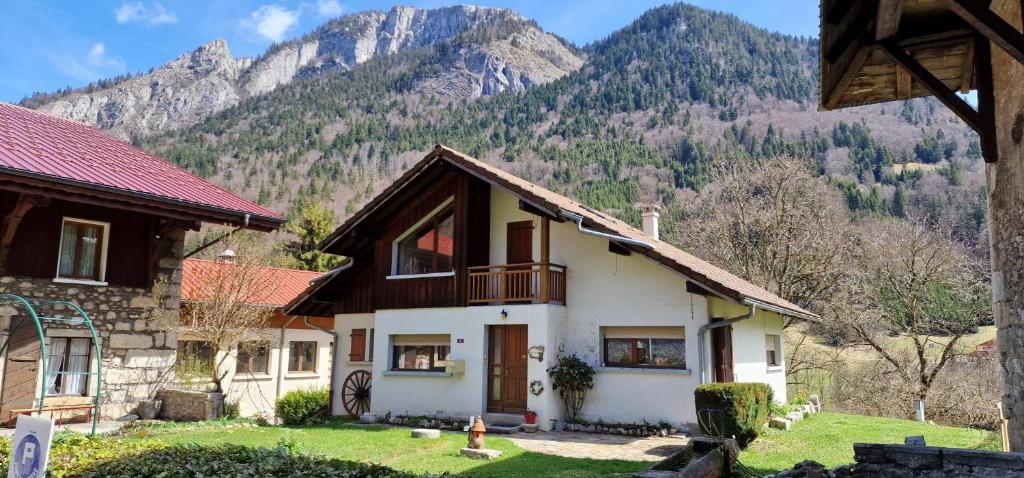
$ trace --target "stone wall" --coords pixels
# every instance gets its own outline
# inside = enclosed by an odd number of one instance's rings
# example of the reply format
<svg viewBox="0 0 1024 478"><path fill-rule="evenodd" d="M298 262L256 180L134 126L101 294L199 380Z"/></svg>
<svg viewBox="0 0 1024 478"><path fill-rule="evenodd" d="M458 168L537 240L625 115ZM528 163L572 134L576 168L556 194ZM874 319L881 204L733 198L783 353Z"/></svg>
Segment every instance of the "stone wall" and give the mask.
<svg viewBox="0 0 1024 478"><path fill-rule="evenodd" d="M223 414L224 398L223 394L198 391L164 389L157 392L157 399L161 401L160 418L176 421L200 421L221 418Z"/></svg>
<svg viewBox="0 0 1024 478"><path fill-rule="evenodd" d="M68 300L78 305L88 314L96 329L100 342L103 359L103 381L101 399L101 413L104 418L117 418L133 411L139 400L153 398L157 391L173 381L173 368L176 358L177 337L174 331L165 331L167 318L179 316L179 300L181 277L181 260L184 234L180 233L169 256L160 260L155 282L157 287L144 288L58 283L48 278L0 276L0 293L12 293L31 299ZM92 403L96 383L89 380L88 397L48 397L45 402L49 405ZM69 327L46 323L47 330L62 329L49 334L58 335L87 332L85 326ZM2 314L9 317L15 309L7 306ZM140 260L139 267L146 267Z"/></svg>
<svg viewBox="0 0 1024 478"><path fill-rule="evenodd" d="M806 461L796 465L793 470L771 475L765 478L804 478L809 477L834 478L871 478L894 477L947 478L1024 478L1024 453L1016 453L894 444L855 444L854 449L856 464L844 465L831 470L813 461Z"/></svg>

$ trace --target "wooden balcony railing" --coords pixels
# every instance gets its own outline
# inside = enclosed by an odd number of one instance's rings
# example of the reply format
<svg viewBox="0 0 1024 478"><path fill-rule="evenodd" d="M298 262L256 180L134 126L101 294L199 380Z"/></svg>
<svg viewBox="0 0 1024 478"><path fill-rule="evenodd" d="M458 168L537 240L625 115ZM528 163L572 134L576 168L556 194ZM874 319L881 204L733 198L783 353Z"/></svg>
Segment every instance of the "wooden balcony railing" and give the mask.
<svg viewBox="0 0 1024 478"><path fill-rule="evenodd" d="M469 305L523 303L553 303L566 304L566 266L549 263L524 263L515 264L468 267L468 301Z"/></svg>

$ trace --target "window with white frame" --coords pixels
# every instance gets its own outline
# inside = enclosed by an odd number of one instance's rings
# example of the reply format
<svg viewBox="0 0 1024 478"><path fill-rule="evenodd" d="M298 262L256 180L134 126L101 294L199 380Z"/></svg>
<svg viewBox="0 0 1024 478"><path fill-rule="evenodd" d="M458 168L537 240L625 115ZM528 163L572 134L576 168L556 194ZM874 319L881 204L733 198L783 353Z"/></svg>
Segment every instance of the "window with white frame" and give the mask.
<svg viewBox="0 0 1024 478"><path fill-rule="evenodd" d="M47 353L47 395L86 395L88 376L90 369L90 354L92 343L90 338L52 337L49 341Z"/></svg>
<svg viewBox="0 0 1024 478"><path fill-rule="evenodd" d="M776 366L782 366L781 345L781 336L776 334L766 334L766 358L767 366L771 367Z"/></svg>
<svg viewBox="0 0 1024 478"><path fill-rule="evenodd" d="M317 341L291 341L289 348L289 357L288 372L316 372L317 356L319 347Z"/></svg>
<svg viewBox="0 0 1024 478"><path fill-rule="evenodd" d="M392 358L391 369L399 371L444 371L450 355L451 345L450 334L412 334L408 335L391 335L392 351Z"/></svg>
<svg viewBox="0 0 1024 478"><path fill-rule="evenodd" d="M57 274L57 278L97 281L105 281L105 274L106 252L110 225L106 223L66 217L62 221Z"/></svg>
<svg viewBox="0 0 1024 478"><path fill-rule="evenodd" d="M603 327L603 339L604 363L607 367L686 369L685 350L685 327Z"/></svg>
<svg viewBox="0 0 1024 478"><path fill-rule="evenodd" d="M392 276L415 275L449 273L453 272L454 238L454 210L452 206L453 198L449 198L401 235L397 237L393 243Z"/></svg>

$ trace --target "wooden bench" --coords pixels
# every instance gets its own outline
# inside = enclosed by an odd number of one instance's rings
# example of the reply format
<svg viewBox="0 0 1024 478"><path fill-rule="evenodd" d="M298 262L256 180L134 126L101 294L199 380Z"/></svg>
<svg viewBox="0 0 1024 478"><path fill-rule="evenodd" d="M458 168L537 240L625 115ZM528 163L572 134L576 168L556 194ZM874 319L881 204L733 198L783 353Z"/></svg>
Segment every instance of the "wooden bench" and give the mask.
<svg viewBox="0 0 1024 478"><path fill-rule="evenodd" d="M89 410L89 417L91 420L96 412L96 408L93 402L88 404L49 406L44 406L42 410L43 415L49 411L49 417L54 420L54 413L58 414L54 424L60 425L64 417L65 412L85 410ZM7 426L12 427L16 424L16 415L31 415L39 413L39 407L37 407L22 409L14 409L9 411Z"/></svg>

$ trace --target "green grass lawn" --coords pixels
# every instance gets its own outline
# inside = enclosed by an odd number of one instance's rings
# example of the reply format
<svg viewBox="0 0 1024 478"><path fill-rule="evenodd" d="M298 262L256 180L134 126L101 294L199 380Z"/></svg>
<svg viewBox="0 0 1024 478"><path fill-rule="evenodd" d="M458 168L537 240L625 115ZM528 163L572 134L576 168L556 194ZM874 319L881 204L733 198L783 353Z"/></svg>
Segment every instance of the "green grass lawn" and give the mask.
<svg viewBox="0 0 1024 478"><path fill-rule="evenodd" d="M789 469L798 462L810 459L831 467L853 462L853 443L903 443L906 436L923 435L928 445L933 446L998 450L1000 445L995 434L982 430L931 425L912 421L831 413L822 413L810 416L794 424L791 430L787 432L768 430L745 450L741 453L740 460L744 465L762 473L775 472Z"/></svg>
<svg viewBox="0 0 1024 478"><path fill-rule="evenodd" d="M459 456L459 449L466 445L466 436L461 433L443 433L440 440L411 439L409 428L394 428L372 427L342 423L306 427L287 427L231 428L217 427L156 431L153 437L168 443L224 444L228 443L260 447L275 447L283 439L294 442L302 451L350 460L382 464L402 471L439 474L445 472L476 477L591 477L630 476L635 472L646 468L651 464L614 460L591 460L564 458L525 451L506 439L491 436L487 437L487 447L503 451L501 458L492 461L470 460Z"/></svg>

